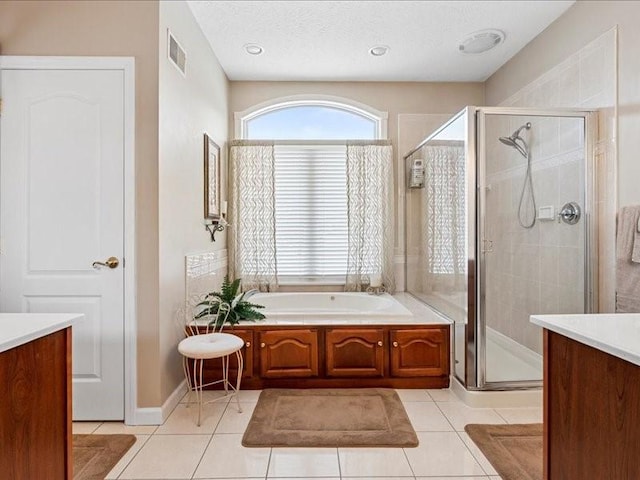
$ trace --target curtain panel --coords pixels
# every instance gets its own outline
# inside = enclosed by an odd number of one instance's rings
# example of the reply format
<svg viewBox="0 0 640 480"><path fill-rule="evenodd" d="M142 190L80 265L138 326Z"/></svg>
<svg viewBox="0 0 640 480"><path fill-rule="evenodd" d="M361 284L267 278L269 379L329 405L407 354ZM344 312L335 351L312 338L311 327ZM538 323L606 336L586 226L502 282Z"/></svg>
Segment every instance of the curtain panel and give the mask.
<svg viewBox="0 0 640 480"><path fill-rule="evenodd" d="M348 232L348 260L345 287L345 291L360 291L374 279L380 278L386 290L392 294L395 290L395 278L393 270L394 225L393 220L393 189L392 146L385 142L366 143L360 142L348 142L347 147L346 169L347 175Z"/></svg>
<svg viewBox="0 0 640 480"><path fill-rule="evenodd" d="M425 162L425 187L422 191L422 238L425 242L421 247L421 266L420 270L423 274L422 283L425 292L449 292L466 288L466 258L465 231L466 227L465 202L465 164L464 145L451 145L423 146Z"/></svg>
<svg viewBox="0 0 640 480"><path fill-rule="evenodd" d="M230 206L229 211L230 223L229 234L230 240L229 245L230 255L229 274L231 278L241 278L244 291L254 288L264 291L277 291L277 273L275 227L275 198L274 179L275 171L274 146L273 142L249 142L237 141L230 144Z"/></svg>

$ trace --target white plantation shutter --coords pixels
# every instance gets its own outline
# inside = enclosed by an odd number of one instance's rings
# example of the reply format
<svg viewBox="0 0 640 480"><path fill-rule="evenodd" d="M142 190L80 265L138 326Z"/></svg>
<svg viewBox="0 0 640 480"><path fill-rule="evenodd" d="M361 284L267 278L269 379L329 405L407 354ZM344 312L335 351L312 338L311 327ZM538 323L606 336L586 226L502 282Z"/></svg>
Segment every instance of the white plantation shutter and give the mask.
<svg viewBox="0 0 640 480"><path fill-rule="evenodd" d="M346 181L346 145L276 145L274 149L275 161L275 202L276 256L278 276L281 280L302 278L308 280L338 278L343 281L347 269L348 239Z"/></svg>

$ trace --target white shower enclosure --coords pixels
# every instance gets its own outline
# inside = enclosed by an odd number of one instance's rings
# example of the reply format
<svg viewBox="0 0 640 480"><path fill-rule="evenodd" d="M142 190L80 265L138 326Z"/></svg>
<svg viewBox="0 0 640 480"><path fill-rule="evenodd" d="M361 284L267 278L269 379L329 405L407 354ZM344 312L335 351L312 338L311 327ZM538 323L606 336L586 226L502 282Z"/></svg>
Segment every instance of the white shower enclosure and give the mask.
<svg viewBox="0 0 640 480"><path fill-rule="evenodd" d="M453 375L468 390L500 390L540 387L542 379L542 330L529 322L529 315L594 312L597 299L596 239L592 139L591 129L595 127L595 114L587 111L478 107L470 106L461 111L404 157L406 170L405 220L406 290L453 321Z"/></svg>

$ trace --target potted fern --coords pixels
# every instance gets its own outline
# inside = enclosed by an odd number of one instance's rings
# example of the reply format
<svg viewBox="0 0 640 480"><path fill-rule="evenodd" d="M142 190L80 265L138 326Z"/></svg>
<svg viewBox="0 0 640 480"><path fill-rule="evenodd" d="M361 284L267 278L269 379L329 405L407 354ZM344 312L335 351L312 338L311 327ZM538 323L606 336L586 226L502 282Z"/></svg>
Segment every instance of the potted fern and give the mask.
<svg viewBox="0 0 640 480"><path fill-rule="evenodd" d="M231 283L227 275L225 275L220 292L212 292L206 295L205 299L196 306L202 309L195 315L194 319L197 320L207 316L211 316L210 326L214 323L216 328L220 328L225 321L231 325L236 325L242 320L261 320L266 317L256 309L265 307L247 301L256 291L243 292L237 293L240 287L241 279L235 279Z"/></svg>

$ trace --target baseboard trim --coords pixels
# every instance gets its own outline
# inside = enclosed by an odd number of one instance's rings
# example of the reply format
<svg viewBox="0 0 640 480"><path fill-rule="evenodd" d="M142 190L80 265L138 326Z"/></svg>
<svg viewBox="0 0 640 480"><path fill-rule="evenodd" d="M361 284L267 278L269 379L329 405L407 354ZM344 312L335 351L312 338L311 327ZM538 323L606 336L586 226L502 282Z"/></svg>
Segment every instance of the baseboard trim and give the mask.
<svg viewBox="0 0 640 480"><path fill-rule="evenodd" d="M134 417L131 425L161 425L168 417L176 406L177 406L187 390L186 384L186 380L183 380L167 399L161 407L156 407L136 408L134 412Z"/></svg>

